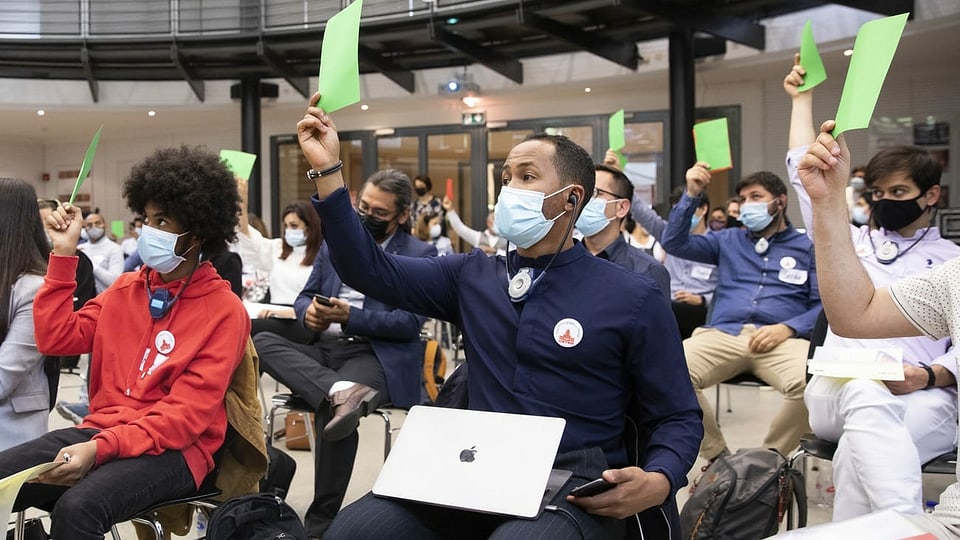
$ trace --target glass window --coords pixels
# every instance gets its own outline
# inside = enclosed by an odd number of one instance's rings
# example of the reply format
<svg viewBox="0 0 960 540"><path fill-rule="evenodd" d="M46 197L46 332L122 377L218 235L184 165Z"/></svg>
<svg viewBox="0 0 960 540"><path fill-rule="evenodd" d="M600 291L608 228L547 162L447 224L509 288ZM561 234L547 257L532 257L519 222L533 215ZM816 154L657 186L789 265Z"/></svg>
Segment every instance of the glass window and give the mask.
<svg viewBox="0 0 960 540"><path fill-rule="evenodd" d="M651 122L631 122L625 123L625 146L622 152L627 160L625 172L631 179L636 187L636 193L650 205L655 204L658 200L658 185L669 190L669 184L664 177L663 172L664 158L664 123L660 121Z"/></svg>
<svg viewBox="0 0 960 540"><path fill-rule="evenodd" d="M391 168L400 170L407 174L412 180L419 172L419 136L392 136L377 138L377 151L378 161L376 170L382 170Z"/></svg>
<svg viewBox="0 0 960 540"><path fill-rule="evenodd" d="M433 185L432 194L442 200L446 195L448 183L452 186L453 206L464 222L470 225L473 221L471 207L471 135L467 133L432 134L427 136L427 173ZM458 240L454 232L448 228L446 233L456 245ZM458 251L470 250L473 246L459 245Z"/></svg>
<svg viewBox="0 0 960 540"><path fill-rule="evenodd" d="M533 133L533 129L519 129L515 130L501 130L488 132L488 139L487 186L488 209L492 212L501 188L501 170L510 150L525 139L529 135Z"/></svg>
<svg viewBox="0 0 960 540"><path fill-rule="evenodd" d="M551 126L544 129L547 134L554 135L564 135L585 149L590 155L594 155L593 140L593 126L574 126L570 127L556 126Z"/></svg>

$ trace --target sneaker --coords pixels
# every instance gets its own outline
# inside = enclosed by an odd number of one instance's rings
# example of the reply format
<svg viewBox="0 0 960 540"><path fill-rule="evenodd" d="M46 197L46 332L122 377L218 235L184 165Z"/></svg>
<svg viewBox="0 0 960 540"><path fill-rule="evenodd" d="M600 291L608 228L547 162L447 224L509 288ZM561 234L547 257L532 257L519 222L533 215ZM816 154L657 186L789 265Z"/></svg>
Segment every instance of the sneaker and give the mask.
<svg viewBox="0 0 960 540"><path fill-rule="evenodd" d="M83 419L89 412L89 404L82 402L71 402L59 401L55 407L58 413L64 418L76 425L81 423Z"/></svg>

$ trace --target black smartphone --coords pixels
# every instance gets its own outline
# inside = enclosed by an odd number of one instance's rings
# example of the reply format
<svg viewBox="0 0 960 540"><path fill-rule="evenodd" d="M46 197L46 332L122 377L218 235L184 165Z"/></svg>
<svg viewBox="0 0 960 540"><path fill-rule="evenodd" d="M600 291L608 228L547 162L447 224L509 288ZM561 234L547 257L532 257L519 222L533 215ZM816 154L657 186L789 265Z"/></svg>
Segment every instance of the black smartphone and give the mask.
<svg viewBox="0 0 960 540"><path fill-rule="evenodd" d="M314 295L314 300L318 302L320 304L326 306L333 306L333 304L328 297L321 295Z"/></svg>
<svg viewBox="0 0 960 540"><path fill-rule="evenodd" d="M615 483L611 483L601 478L599 478L579 486L570 491L570 495L577 497L587 497L597 495L611 489L617 485Z"/></svg>

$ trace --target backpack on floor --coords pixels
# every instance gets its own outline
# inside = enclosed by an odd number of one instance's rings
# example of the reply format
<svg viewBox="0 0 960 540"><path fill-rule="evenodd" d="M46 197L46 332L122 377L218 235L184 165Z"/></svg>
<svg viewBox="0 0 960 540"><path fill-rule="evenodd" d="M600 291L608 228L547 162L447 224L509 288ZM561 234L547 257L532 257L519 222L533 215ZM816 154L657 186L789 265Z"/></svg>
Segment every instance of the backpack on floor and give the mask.
<svg viewBox="0 0 960 540"><path fill-rule="evenodd" d="M228 500L214 510L208 521L206 539L211 540L308 540L306 531L295 511L278 496L264 493L258 493L233 498Z"/></svg>
<svg viewBox="0 0 960 540"><path fill-rule="evenodd" d="M783 517L795 499L798 511L798 527L806 524L806 500L805 487L801 473L793 469L782 455L771 449L755 448L739 450L733 454L719 457L706 469L680 513L682 539L695 540L748 540L764 538L776 534Z"/></svg>
<svg viewBox="0 0 960 540"><path fill-rule="evenodd" d="M260 492L270 494L276 495L282 498L286 497L297 469L297 463L292 457L280 449L272 445L267 445L268 469L266 474L259 484Z"/></svg>
<svg viewBox="0 0 960 540"><path fill-rule="evenodd" d="M425 342L425 347L423 369L423 389L426 395L427 400L431 403L435 401L444 382L444 377L446 373L446 360L444 352L440 347L438 341L432 339Z"/></svg>

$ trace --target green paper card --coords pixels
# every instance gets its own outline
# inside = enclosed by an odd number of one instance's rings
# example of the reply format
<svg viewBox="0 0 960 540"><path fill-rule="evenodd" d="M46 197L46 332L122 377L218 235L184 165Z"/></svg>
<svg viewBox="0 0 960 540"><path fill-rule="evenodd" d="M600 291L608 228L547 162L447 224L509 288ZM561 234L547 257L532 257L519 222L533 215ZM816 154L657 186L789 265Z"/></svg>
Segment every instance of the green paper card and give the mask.
<svg viewBox="0 0 960 540"><path fill-rule="evenodd" d="M68 202L72 205L80 187L86 179L92 166L92 162L98 145L102 129L102 126L100 126L90 142L80 169L79 173Z"/></svg>
<svg viewBox="0 0 960 540"><path fill-rule="evenodd" d="M118 240L123 238L125 235L125 223L121 220L112 220L111 223L111 230L114 235Z"/></svg>
<svg viewBox="0 0 960 540"><path fill-rule="evenodd" d="M728 123L726 118L717 119L701 122L694 125L693 130L696 158L697 162L705 162L709 164L711 172L727 170L733 167L729 138Z"/></svg>
<svg viewBox="0 0 960 540"><path fill-rule="evenodd" d="M610 118L608 124L608 134L609 148L619 152L625 145L624 111L623 108L613 114Z"/></svg>
<svg viewBox="0 0 960 540"><path fill-rule="evenodd" d="M856 38L852 57L845 81L836 117L836 125L832 134L835 138L847 130L867 128L869 124L885 78L898 45L909 14L904 14L871 21L861 26Z"/></svg>
<svg viewBox="0 0 960 540"><path fill-rule="evenodd" d="M332 112L360 101L358 49L359 43L359 29L362 6L362 0L358 0L339 12L327 21L322 43L318 90L321 96L318 106L328 113Z"/></svg>
<svg viewBox="0 0 960 540"><path fill-rule="evenodd" d="M226 162L227 167L236 176L248 181L257 157L255 154L247 153L239 151L222 149L220 152L220 159Z"/></svg>
<svg viewBox="0 0 960 540"><path fill-rule="evenodd" d="M818 85L827 79L826 71L821 57L818 51L813 35L811 22L807 21L802 32L800 54L800 63L806 72L803 84L797 87L798 91L803 92L811 89Z"/></svg>

